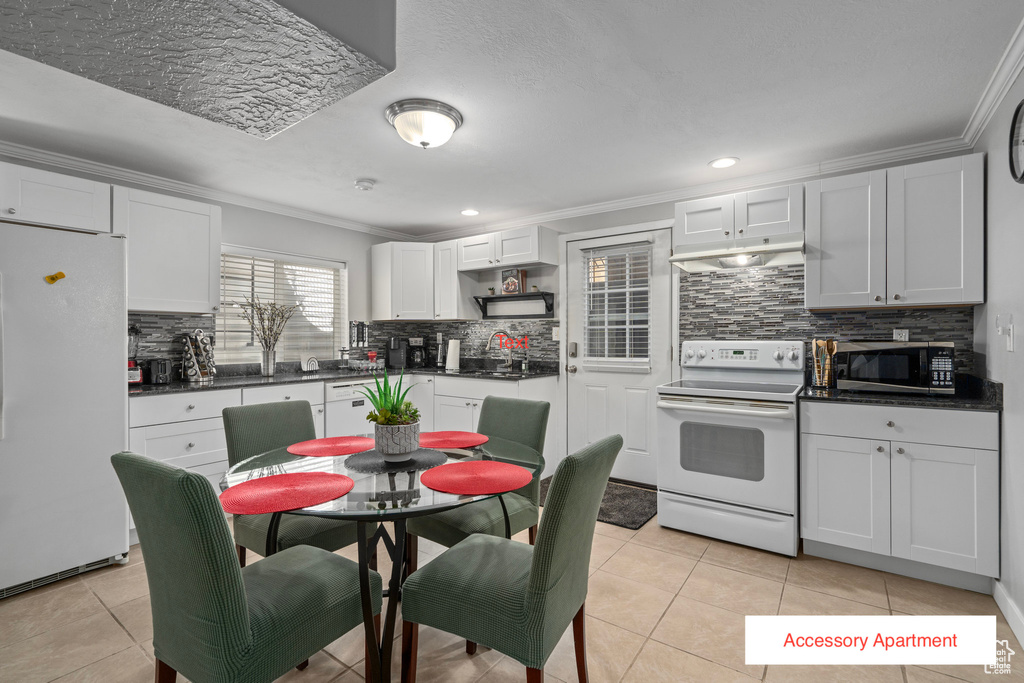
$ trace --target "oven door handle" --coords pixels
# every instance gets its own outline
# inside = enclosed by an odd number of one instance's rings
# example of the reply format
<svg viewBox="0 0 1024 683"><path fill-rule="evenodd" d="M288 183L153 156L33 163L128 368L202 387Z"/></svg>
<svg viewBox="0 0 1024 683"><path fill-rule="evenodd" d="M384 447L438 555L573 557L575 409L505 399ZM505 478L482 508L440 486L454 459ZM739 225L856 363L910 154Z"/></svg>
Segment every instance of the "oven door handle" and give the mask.
<svg viewBox="0 0 1024 683"><path fill-rule="evenodd" d="M786 404L784 408L774 409L741 408L736 405L721 404L717 405L659 400L656 407L672 410L702 412L733 415L765 417L780 419L794 419L796 411L795 405Z"/></svg>

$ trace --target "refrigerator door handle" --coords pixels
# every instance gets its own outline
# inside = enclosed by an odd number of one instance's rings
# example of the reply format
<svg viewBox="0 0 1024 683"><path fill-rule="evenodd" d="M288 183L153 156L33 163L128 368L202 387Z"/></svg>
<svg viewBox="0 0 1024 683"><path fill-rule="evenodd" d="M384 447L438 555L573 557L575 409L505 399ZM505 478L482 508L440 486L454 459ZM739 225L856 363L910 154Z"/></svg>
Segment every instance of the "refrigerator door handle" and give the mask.
<svg viewBox="0 0 1024 683"><path fill-rule="evenodd" d="M4 439L4 355L3 351L4 345L3 306L3 276L0 272L0 440Z"/></svg>

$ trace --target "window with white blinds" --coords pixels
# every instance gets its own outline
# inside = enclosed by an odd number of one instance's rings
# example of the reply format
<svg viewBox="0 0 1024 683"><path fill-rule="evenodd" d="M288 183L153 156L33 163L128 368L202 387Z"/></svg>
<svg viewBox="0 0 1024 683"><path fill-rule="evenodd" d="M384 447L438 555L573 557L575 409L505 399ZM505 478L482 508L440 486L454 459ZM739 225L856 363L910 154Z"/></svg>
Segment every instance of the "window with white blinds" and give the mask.
<svg viewBox="0 0 1024 683"><path fill-rule="evenodd" d="M652 247L650 242L586 250L582 252L584 263L584 350L586 359L598 361L647 361L650 355L650 288Z"/></svg>
<svg viewBox="0 0 1024 683"><path fill-rule="evenodd" d="M261 362L261 347L247 322L241 315L240 304L257 297L263 302L298 306L286 325L277 346L277 362L304 360L312 355L322 360L334 358L338 348L348 347L347 292L347 274L343 263L305 263L267 256L223 253L221 259L221 312L216 315L217 346L215 356L219 363Z"/></svg>

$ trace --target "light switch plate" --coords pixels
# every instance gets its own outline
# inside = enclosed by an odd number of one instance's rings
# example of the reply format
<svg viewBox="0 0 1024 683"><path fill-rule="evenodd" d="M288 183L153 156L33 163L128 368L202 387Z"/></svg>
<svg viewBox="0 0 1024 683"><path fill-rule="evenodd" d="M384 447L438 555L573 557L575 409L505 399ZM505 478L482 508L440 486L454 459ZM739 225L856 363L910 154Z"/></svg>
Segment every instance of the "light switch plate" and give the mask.
<svg viewBox="0 0 1024 683"><path fill-rule="evenodd" d="M893 329L893 340L896 341L906 342L909 341L909 329Z"/></svg>
<svg viewBox="0 0 1024 683"><path fill-rule="evenodd" d="M552 341L560 341L560 327L555 325L552 329Z"/></svg>

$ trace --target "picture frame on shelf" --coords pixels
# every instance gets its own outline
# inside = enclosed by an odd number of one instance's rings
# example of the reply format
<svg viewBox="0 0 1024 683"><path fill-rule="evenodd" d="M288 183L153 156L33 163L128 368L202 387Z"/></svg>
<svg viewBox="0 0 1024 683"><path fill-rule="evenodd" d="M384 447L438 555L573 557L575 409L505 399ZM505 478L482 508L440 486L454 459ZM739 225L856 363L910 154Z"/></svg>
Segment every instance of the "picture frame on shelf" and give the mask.
<svg viewBox="0 0 1024 683"><path fill-rule="evenodd" d="M521 294L526 292L526 271L521 269L503 269L501 272L501 292L503 295L510 294Z"/></svg>

